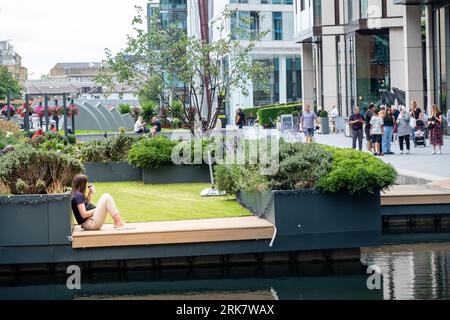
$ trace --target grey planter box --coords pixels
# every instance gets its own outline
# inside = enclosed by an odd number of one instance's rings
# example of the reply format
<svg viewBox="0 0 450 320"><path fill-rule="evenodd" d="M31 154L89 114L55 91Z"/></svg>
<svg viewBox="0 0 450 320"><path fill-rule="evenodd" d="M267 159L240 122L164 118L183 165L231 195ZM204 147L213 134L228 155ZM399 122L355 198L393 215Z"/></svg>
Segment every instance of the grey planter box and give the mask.
<svg viewBox="0 0 450 320"><path fill-rule="evenodd" d="M69 236L71 236L72 230L71 194L62 194L60 195L37 195L15 196L0 196L0 247L42 246L53 245L65 245L70 244Z"/></svg>
<svg viewBox="0 0 450 320"><path fill-rule="evenodd" d="M326 135L330 134L330 129L329 118L321 118L321 130L322 134Z"/></svg>
<svg viewBox="0 0 450 320"><path fill-rule="evenodd" d="M125 162L123 163L85 163L86 174L88 175L90 181L95 182L123 182L142 181L142 169L136 168Z"/></svg>
<svg viewBox="0 0 450 320"><path fill-rule="evenodd" d="M206 165L195 166L183 165L179 166L174 165L170 166L166 166L158 168L146 169L143 170L143 178L144 184L164 184L187 183L207 183L211 181L209 167Z"/></svg>
<svg viewBox="0 0 450 320"><path fill-rule="evenodd" d="M264 218L275 224L277 228L277 239L274 244L282 245L294 241L299 250L307 250L357 248L382 245L382 227L380 215L381 208L380 194L368 194L353 196L343 193L324 193L314 190L298 190L294 191L276 191L261 193L241 193L237 196L241 204L251 210L254 214Z"/></svg>

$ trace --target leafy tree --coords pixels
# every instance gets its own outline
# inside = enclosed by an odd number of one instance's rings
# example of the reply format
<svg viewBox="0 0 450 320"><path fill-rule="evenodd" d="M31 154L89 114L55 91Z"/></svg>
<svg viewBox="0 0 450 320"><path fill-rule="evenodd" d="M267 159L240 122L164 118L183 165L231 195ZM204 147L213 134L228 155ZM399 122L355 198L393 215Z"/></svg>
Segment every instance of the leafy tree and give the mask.
<svg viewBox="0 0 450 320"><path fill-rule="evenodd" d="M21 87L17 79L15 79L11 73L8 70L6 66L1 66L0 64L0 99L2 100L6 99L6 98L9 92L13 98L17 98L20 97L21 93Z"/></svg>
<svg viewBox="0 0 450 320"><path fill-rule="evenodd" d="M247 96L249 84L253 81L267 91L269 87L269 67L258 61L252 61L250 55L256 44L261 41L269 31L249 32L252 18L243 18L229 29L230 21L237 11L226 8L220 17L211 21L211 25L219 40L209 44L208 36L202 35L202 39L188 37L185 32L174 25L165 25L161 23L158 16L147 17L143 8L137 6L137 14L132 24L136 35L128 36L127 47L114 55L111 50L106 49L107 60L97 81L104 86L113 86L115 80L133 87L149 96L156 92L162 108L173 114L173 107L179 108L178 102L174 107L175 100L182 103L182 117L178 117L194 134L197 127L201 127L202 132L207 132L215 127L220 114L229 98L232 91L239 90ZM201 126L195 124L201 122Z"/></svg>

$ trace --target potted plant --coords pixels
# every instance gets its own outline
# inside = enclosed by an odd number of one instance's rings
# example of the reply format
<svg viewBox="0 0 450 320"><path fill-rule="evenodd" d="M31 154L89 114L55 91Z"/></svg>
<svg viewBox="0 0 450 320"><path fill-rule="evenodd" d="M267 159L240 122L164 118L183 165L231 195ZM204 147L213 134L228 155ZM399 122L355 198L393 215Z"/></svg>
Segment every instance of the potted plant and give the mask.
<svg viewBox="0 0 450 320"><path fill-rule="evenodd" d="M329 133L330 135L330 130L329 117L328 112L324 111L322 111L320 112L321 126L322 134L328 135Z"/></svg>
<svg viewBox="0 0 450 320"><path fill-rule="evenodd" d="M41 246L70 244L69 236L72 234L71 194L66 192L71 184L73 176L84 171L82 163L71 156L55 151L41 150L24 146L3 156L0 162L0 247ZM26 169L16 164L26 164Z"/></svg>

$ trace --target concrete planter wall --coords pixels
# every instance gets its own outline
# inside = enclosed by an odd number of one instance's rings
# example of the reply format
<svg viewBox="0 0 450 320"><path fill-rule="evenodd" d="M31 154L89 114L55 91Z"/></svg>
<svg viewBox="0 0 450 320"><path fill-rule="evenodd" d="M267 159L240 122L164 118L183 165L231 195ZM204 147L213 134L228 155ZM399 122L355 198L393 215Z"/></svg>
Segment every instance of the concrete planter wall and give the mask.
<svg viewBox="0 0 450 320"><path fill-rule="evenodd" d="M85 163L86 174L87 174L91 182L113 182L142 181L142 169L136 168L125 162L121 163Z"/></svg>
<svg viewBox="0 0 450 320"><path fill-rule="evenodd" d="M326 135L330 134L330 130L329 119L328 117L326 118L320 118L321 120L321 130L322 134Z"/></svg>
<svg viewBox="0 0 450 320"><path fill-rule="evenodd" d="M46 246L51 245L65 245L70 244L69 237L72 232L71 194L62 194L60 195L37 195L15 196L0 196L0 247Z"/></svg>
<svg viewBox="0 0 450 320"><path fill-rule="evenodd" d="M197 166L190 166L186 165L178 166L173 165L171 166L166 166L158 168L146 169L143 170L143 178L144 184L163 184L186 183L207 183L211 181L209 167L205 165Z"/></svg>
<svg viewBox="0 0 450 320"><path fill-rule="evenodd" d="M297 191L275 191L263 193L247 193L241 192L238 197L241 204L250 209L254 214L264 218L275 224L277 228L277 237L274 245L287 245L292 242L297 245L298 250L308 250L354 248L382 245L382 228L380 216L380 194L368 194L357 196L352 196L342 193L330 194L312 190L299 190Z"/></svg>

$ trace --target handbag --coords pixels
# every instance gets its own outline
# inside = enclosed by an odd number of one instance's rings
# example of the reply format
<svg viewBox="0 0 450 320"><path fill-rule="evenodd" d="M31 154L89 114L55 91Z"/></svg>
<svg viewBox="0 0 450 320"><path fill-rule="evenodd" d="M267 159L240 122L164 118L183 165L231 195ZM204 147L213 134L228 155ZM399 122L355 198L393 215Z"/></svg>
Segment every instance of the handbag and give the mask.
<svg viewBox="0 0 450 320"><path fill-rule="evenodd" d="M416 119L413 117L412 117L409 122L409 124L412 129L416 128Z"/></svg>

